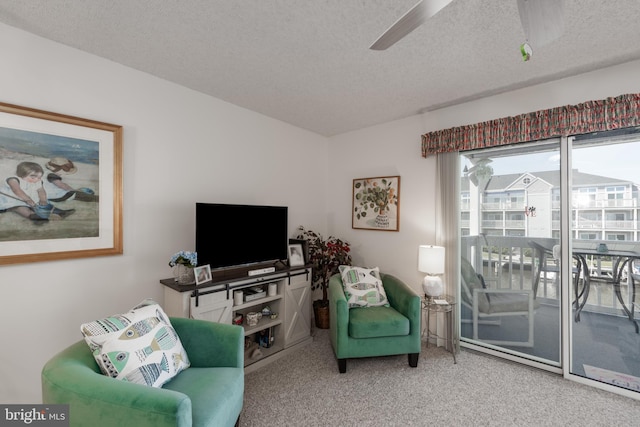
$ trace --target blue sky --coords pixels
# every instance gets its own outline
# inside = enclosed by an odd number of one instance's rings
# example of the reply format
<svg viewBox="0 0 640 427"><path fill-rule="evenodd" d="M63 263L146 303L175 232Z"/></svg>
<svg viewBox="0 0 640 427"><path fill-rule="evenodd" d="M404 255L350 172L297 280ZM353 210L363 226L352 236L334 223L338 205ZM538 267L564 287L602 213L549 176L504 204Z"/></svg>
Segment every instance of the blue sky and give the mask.
<svg viewBox="0 0 640 427"><path fill-rule="evenodd" d="M640 185L640 141L601 146L574 148L572 155L572 168L584 173L604 176L631 181ZM505 174L554 170L559 170L559 151L494 158L490 165L493 169L495 174Z"/></svg>

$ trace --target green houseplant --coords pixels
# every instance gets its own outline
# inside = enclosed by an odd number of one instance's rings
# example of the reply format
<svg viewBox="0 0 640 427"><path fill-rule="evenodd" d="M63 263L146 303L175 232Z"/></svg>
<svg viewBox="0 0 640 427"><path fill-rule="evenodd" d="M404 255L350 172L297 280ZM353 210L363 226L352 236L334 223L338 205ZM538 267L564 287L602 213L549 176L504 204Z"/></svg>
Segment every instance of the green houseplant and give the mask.
<svg viewBox="0 0 640 427"><path fill-rule="evenodd" d="M329 307L328 292L328 285L330 277L337 272L340 265L351 265L350 244L338 238L331 236L326 239L319 233L300 226L298 230L298 234L297 238L306 240L308 245L308 258L307 262L313 266L311 290L322 289L322 300L314 300L313 304L316 326L323 329L328 329L328 311Z"/></svg>

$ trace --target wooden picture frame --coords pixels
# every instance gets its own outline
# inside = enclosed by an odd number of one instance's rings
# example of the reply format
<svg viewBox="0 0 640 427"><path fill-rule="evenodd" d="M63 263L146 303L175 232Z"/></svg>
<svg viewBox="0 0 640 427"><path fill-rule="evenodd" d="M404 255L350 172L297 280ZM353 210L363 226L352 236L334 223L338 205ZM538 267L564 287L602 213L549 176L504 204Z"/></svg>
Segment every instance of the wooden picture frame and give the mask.
<svg viewBox="0 0 640 427"><path fill-rule="evenodd" d="M352 196L352 229L359 229L385 231L399 231L400 219L400 176L386 176L382 177L362 178L353 180Z"/></svg>
<svg viewBox="0 0 640 427"><path fill-rule="evenodd" d="M302 245L298 243L288 244L288 258L289 266L292 267L301 266L305 265L305 260Z"/></svg>
<svg viewBox="0 0 640 427"><path fill-rule="evenodd" d="M289 244L300 244L302 248L303 256L303 257L305 264L310 263L309 250L309 244L308 240L304 239L296 239L290 238L289 240Z"/></svg>
<svg viewBox="0 0 640 427"><path fill-rule="evenodd" d="M0 265L123 254L122 217L122 126L3 103L0 104ZM19 176L29 173L25 179Z"/></svg>
<svg viewBox="0 0 640 427"><path fill-rule="evenodd" d="M211 269L209 264L200 266L194 268L195 282L196 286L212 280L212 276Z"/></svg>

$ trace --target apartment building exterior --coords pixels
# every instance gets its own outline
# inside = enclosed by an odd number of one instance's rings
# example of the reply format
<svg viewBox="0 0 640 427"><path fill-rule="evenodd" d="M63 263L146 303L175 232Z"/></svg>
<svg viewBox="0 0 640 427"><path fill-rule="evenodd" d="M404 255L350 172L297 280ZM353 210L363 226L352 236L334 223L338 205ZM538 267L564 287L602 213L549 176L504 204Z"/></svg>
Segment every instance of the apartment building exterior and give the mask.
<svg viewBox="0 0 640 427"><path fill-rule="evenodd" d="M560 176L557 170L491 176L484 189L475 189L468 179L462 179L461 188L461 232L463 236L481 233L494 236L519 236L560 238ZM574 170L572 174L572 239L615 241L640 241L640 232L638 194L638 185L632 182L608 177L589 174ZM472 191L477 191L481 193L480 197L472 197Z"/></svg>

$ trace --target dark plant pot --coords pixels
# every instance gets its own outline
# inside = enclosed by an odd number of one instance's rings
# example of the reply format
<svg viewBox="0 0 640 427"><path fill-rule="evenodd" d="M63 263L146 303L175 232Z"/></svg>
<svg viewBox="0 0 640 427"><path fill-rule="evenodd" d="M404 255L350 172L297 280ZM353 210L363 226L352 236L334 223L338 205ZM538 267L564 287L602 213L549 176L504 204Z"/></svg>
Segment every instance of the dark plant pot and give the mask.
<svg viewBox="0 0 640 427"><path fill-rule="evenodd" d="M328 301L324 300L315 300L313 304L315 323L316 327L320 329L330 329L330 320L329 305Z"/></svg>

